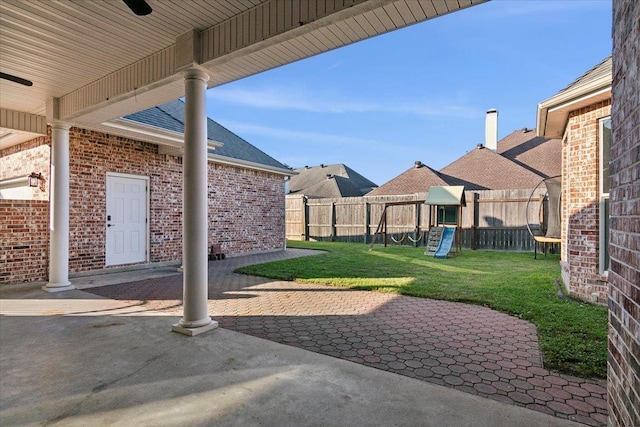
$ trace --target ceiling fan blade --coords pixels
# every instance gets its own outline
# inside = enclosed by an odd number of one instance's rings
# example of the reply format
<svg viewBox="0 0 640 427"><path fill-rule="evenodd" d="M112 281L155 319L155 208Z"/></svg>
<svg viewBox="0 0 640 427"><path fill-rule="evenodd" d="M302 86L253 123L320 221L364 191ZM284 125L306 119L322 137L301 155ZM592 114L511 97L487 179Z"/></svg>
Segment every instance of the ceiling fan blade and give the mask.
<svg viewBox="0 0 640 427"><path fill-rule="evenodd" d="M33 82L29 80L25 79L12 75L1 72L0 73L0 79L4 79L20 84L27 86L32 86Z"/></svg>
<svg viewBox="0 0 640 427"><path fill-rule="evenodd" d="M124 2L136 15L141 16L147 15L151 13L152 9L148 3L144 0L123 0Z"/></svg>

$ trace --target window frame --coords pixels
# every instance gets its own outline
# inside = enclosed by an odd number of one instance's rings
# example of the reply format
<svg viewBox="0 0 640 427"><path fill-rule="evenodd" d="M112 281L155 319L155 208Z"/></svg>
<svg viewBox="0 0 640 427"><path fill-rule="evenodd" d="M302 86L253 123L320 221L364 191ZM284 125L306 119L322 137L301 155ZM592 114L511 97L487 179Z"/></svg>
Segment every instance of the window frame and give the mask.
<svg viewBox="0 0 640 427"><path fill-rule="evenodd" d="M604 276L608 275L610 258L608 248L610 221L610 206L609 201L610 195L609 191L606 192L604 187L605 179L610 180L610 172L608 176L604 176L605 169L604 166L605 153L604 134L606 126L608 120L609 138L609 153L608 157L610 162L611 136L611 115L598 119L598 195L599 251L598 257L599 263L599 273ZM611 170L608 164L607 171ZM604 218L606 213L609 218Z"/></svg>

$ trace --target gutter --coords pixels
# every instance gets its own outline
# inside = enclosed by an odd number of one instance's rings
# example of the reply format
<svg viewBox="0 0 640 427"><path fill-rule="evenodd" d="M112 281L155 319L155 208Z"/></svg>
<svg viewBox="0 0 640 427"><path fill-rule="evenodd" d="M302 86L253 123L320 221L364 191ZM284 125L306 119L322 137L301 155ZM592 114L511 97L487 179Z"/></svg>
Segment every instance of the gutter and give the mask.
<svg viewBox="0 0 640 427"><path fill-rule="evenodd" d="M103 122L101 125L127 132L125 136L134 139L152 142L156 144L179 148L183 147L184 143L184 134L180 132L172 131L152 125L141 124L138 122L122 118L118 118L107 122ZM211 140L207 140L208 148L222 147L223 143Z"/></svg>
<svg viewBox="0 0 640 427"><path fill-rule="evenodd" d="M277 174L277 175L288 176L298 175L299 173L291 169L281 168L243 160L217 155L210 152L208 155L208 160L214 163L246 168L266 172Z"/></svg>
<svg viewBox="0 0 640 427"><path fill-rule="evenodd" d="M122 118L118 118L101 124L104 126L121 131L124 136L134 139L152 142L159 145L159 153L176 156L180 156L184 145L184 133L173 131L151 125L143 124L135 121ZM276 167L215 154L209 151L208 156L208 160L215 163L223 164L271 173L284 176L291 176L299 174L290 169ZM224 145L223 143L211 140L208 140L208 149L213 150Z"/></svg>
<svg viewBox="0 0 640 427"><path fill-rule="evenodd" d="M612 76L610 72L584 85L580 85L561 92L550 98L538 104L536 124L536 130L537 136L551 138L560 138L564 134L568 118L568 113L584 106L597 102L598 98L606 99L611 97ZM549 119L551 115L558 115L562 123L562 129L549 129Z"/></svg>

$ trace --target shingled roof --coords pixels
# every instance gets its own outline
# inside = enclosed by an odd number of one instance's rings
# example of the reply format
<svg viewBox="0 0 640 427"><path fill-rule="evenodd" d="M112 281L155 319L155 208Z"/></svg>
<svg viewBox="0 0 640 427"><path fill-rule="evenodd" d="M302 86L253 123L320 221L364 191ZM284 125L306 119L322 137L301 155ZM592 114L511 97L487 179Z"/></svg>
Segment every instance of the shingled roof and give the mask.
<svg viewBox="0 0 640 427"><path fill-rule="evenodd" d="M537 113L537 135L553 138L561 138L564 134L567 125L570 112L600 102L611 100L612 74L612 57L609 56L549 99L539 103Z"/></svg>
<svg viewBox="0 0 640 427"><path fill-rule="evenodd" d="M353 197L362 196L378 186L377 185L344 164L334 164L300 168L294 169L298 174L291 177L289 187L291 193L296 193L303 194L309 197L327 197L331 198L344 197Z"/></svg>
<svg viewBox="0 0 640 427"><path fill-rule="evenodd" d="M526 189L533 188L541 181L541 176L518 164L510 159L479 144L476 148L439 171L444 179L452 185L464 185L466 190L507 189Z"/></svg>
<svg viewBox="0 0 640 427"><path fill-rule="evenodd" d="M603 79L610 80L612 72L612 56L609 56L603 60L575 80L566 87L560 90L554 97L578 88L587 87L593 83Z"/></svg>
<svg viewBox="0 0 640 427"><path fill-rule="evenodd" d="M440 175L440 174L420 161L416 161L412 167L396 177L367 194L367 196L402 195L421 193L426 193L431 186L443 186L450 185Z"/></svg>
<svg viewBox="0 0 640 427"><path fill-rule="evenodd" d="M208 117L207 122L207 138L224 145L215 149L212 153L214 157L220 157L238 160L243 163L247 162L272 168L285 170L289 168L257 148L245 140ZM176 100L155 107L132 114L124 117L125 119L160 128L184 134L184 102Z"/></svg>
<svg viewBox="0 0 640 427"><path fill-rule="evenodd" d="M515 131L498 142L498 153L525 168L544 178L560 175L562 159L561 155L562 143L560 139L550 139L542 137L537 137L533 129L524 128L521 130Z"/></svg>
<svg viewBox="0 0 640 427"><path fill-rule="evenodd" d="M514 132L499 141L496 153L480 144L473 150L439 171L433 169L419 162L415 162L414 166L366 195L369 196L400 195L426 193L431 186L464 185L466 190L505 189L525 189L534 188L542 178L561 175L561 140L538 137L532 129L523 128Z"/></svg>

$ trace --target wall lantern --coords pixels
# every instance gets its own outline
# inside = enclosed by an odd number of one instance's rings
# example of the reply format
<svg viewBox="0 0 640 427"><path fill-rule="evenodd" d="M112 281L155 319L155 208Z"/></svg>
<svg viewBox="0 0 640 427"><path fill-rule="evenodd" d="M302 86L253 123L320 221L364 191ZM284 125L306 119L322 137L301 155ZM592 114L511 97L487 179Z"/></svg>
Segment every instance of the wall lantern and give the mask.
<svg viewBox="0 0 640 427"><path fill-rule="evenodd" d="M41 173L36 174L35 172L32 172L28 177L30 187L39 187L39 181L43 178Z"/></svg>

